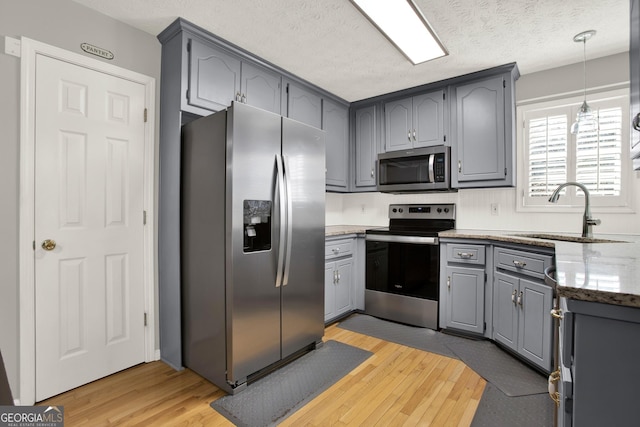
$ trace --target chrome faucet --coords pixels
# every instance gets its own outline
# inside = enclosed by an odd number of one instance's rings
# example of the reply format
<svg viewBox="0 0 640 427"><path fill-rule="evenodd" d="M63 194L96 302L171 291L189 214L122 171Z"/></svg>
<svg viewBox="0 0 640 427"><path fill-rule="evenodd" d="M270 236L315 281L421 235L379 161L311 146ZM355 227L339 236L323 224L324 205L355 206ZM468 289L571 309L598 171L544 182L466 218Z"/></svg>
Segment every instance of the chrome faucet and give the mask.
<svg viewBox="0 0 640 427"><path fill-rule="evenodd" d="M589 191L584 185L576 182L568 182L563 184L562 184L553 192L551 196L548 200L552 203L556 203L558 200L560 195L560 191L567 186L576 186L582 190L585 196L585 208L583 218L582 237L591 238L593 237L592 226L596 225L600 225L601 221L602 220L591 218L590 207Z"/></svg>

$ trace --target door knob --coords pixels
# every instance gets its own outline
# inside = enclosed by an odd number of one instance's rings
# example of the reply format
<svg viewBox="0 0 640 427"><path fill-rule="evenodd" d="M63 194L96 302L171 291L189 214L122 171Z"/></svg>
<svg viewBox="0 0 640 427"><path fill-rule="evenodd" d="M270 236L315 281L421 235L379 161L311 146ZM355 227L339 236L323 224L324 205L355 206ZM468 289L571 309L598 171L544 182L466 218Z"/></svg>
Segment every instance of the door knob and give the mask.
<svg viewBox="0 0 640 427"><path fill-rule="evenodd" d="M49 251L53 250L56 246L56 242L53 240L47 239L42 242L41 246L44 250Z"/></svg>

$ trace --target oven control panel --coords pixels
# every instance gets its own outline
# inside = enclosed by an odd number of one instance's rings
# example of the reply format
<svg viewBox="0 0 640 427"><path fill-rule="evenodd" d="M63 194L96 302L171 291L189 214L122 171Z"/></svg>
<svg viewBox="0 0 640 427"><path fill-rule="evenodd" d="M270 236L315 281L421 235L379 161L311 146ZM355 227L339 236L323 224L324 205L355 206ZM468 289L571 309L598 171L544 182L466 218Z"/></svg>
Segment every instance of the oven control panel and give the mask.
<svg viewBox="0 0 640 427"><path fill-rule="evenodd" d="M455 204L393 204L389 206L389 219L450 219L455 220Z"/></svg>

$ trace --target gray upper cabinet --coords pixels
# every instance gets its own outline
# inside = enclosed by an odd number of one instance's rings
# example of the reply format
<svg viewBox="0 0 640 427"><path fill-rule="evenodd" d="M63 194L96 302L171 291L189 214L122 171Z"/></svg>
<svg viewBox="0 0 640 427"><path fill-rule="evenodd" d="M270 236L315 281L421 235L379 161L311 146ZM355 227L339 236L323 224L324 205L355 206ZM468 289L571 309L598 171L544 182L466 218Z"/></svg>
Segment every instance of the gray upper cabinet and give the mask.
<svg viewBox="0 0 640 427"><path fill-rule="evenodd" d="M376 105L366 107L355 110L355 187L376 187L376 167L377 149L376 126Z"/></svg>
<svg viewBox="0 0 640 427"><path fill-rule="evenodd" d="M281 114L281 75L254 64L247 62L242 62L241 75L241 84L240 101L247 104L278 114Z"/></svg>
<svg viewBox="0 0 640 427"><path fill-rule="evenodd" d="M283 99L286 103L286 109L281 113L285 116L298 121L318 128L322 128L322 97L311 90L289 80L284 80L283 91Z"/></svg>
<svg viewBox="0 0 640 427"><path fill-rule="evenodd" d="M230 106L232 101L242 102L280 115L281 93L281 75L232 55L223 50L193 38L189 42L189 73L187 103L192 106L213 111L218 111Z"/></svg>
<svg viewBox="0 0 640 427"><path fill-rule="evenodd" d="M220 49L215 48L196 39L191 39L189 43L189 72L187 101L189 105L214 111L218 111L229 106L240 92L240 81L241 63L240 59L227 53Z"/></svg>
<svg viewBox="0 0 640 427"><path fill-rule="evenodd" d="M444 105L445 101L444 90L439 90L404 99L385 103L385 152L444 144L445 140L444 128L445 124L444 111Z"/></svg>
<svg viewBox="0 0 640 427"><path fill-rule="evenodd" d="M346 191L348 182L348 146L349 124L349 112L347 107L330 101L326 99L323 102L323 130L325 131L326 151L326 182L327 190L338 190Z"/></svg>
<svg viewBox="0 0 640 427"><path fill-rule="evenodd" d="M470 82L452 87L451 119L452 137L452 187L457 188L515 186L515 133L514 129L515 107L513 90L518 68L514 68L515 74L507 73Z"/></svg>

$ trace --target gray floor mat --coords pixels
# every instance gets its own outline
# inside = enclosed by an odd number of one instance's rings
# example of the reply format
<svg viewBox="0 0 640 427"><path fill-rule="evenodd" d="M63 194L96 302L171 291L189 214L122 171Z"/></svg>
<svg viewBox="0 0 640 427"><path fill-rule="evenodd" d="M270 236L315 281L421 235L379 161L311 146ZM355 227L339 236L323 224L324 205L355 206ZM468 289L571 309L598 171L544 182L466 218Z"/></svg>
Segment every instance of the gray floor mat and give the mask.
<svg viewBox="0 0 640 427"><path fill-rule="evenodd" d="M285 419L350 372L371 356L371 352L335 341L329 340L320 348L305 355L250 385L243 391L235 395L227 395L211 403L211 407L223 415L237 426L272 426Z"/></svg>
<svg viewBox="0 0 640 427"><path fill-rule="evenodd" d="M341 328L371 336L392 342L453 358L458 358L453 351L448 348L446 344L449 340L466 340L462 338L452 337L441 337L442 334L430 329L410 326L387 321L366 315L353 315L341 322L337 325Z"/></svg>
<svg viewBox="0 0 640 427"><path fill-rule="evenodd" d="M352 315L337 326L345 329L415 348L462 360L468 366L490 383L492 383L508 396L522 396L543 393L547 393L548 385L545 377L525 364L519 361L491 342L486 340L474 340L442 333L429 329L410 326L388 321L365 315Z"/></svg>
<svg viewBox="0 0 640 427"><path fill-rule="evenodd" d="M553 418L554 410L553 406L554 404L547 393L526 396L512 397L507 396L496 387L489 382L486 386L479 405L471 425L473 427L490 427L507 426L530 427L550 427L554 425Z"/></svg>
<svg viewBox="0 0 640 427"><path fill-rule="evenodd" d="M548 393L548 382L542 375L505 352L490 341L471 341L467 342L447 343L448 347L468 366L486 380L497 387L508 396L523 396L544 393Z"/></svg>

